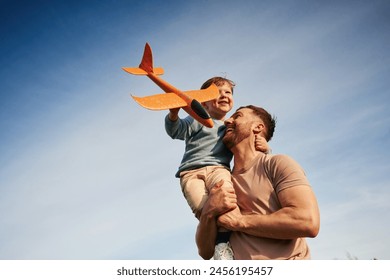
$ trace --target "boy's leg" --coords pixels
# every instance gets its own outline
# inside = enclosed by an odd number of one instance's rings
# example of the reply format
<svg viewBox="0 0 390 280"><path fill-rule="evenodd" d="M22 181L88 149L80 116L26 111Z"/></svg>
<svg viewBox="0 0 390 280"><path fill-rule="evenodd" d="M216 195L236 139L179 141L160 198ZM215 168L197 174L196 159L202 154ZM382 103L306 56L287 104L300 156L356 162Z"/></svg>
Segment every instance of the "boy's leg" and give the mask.
<svg viewBox="0 0 390 280"><path fill-rule="evenodd" d="M206 188L205 181L206 169L204 168L194 170L186 171L181 173L180 182L183 194L188 204L192 210L195 216L199 219L203 206L206 201L208 196Z"/></svg>

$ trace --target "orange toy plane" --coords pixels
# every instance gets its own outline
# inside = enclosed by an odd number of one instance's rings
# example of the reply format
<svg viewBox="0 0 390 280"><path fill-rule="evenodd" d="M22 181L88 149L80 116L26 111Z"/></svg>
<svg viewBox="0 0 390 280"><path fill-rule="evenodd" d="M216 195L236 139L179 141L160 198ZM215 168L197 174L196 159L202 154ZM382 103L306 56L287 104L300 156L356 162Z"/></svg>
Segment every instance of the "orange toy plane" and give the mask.
<svg viewBox="0 0 390 280"><path fill-rule="evenodd" d="M139 75L146 75L163 90L167 93L153 95L144 97L140 97L132 96L133 99L139 104L145 108L152 110L162 110L178 108L182 108L195 119L207 127L213 127L213 122L209 115L200 102L204 102L215 99L219 96L219 90L217 86L213 84L206 89L201 90L181 91L157 76L163 74L164 72L163 68L158 67L154 68L153 65L152 51L148 43L146 43L142 60L138 68L133 68L123 67L122 69L130 74Z"/></svg>

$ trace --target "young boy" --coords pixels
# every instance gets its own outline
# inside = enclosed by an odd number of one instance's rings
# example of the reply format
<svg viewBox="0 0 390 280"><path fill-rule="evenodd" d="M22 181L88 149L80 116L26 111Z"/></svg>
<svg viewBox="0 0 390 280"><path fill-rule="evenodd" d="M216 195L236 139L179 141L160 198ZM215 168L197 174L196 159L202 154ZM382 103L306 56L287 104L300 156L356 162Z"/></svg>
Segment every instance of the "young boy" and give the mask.
<svg viewBox="0 0 390 280"><path fill-rule="evenodd" d="M214 124L213 128L209 128L204 126L190 116L180 120L178 115L179 109L171 109L165 120L165 128L168 135L173 139L185 140L185 153L175 177L180 178L180 182L183 194L196 217L199 219L203 206L207 198L209 190L217 183L223 180L223 187L230 184L232 186L230 170L230 162L232 158L232 154L221 141L225 131L224 120L227 113L233 108L233 90L235 83L228 79L220 77L213 77L205 82L200 89L207 89L213 82L219 89L220 96L217 99L206 102L203 105L213 120ZM230 233L223 229L219 229L215 248L214 259L233 259L233 252L228 241ZM258 150L265 152L269 150L267 142L264 138L258 138L254 144Z"/></svg>

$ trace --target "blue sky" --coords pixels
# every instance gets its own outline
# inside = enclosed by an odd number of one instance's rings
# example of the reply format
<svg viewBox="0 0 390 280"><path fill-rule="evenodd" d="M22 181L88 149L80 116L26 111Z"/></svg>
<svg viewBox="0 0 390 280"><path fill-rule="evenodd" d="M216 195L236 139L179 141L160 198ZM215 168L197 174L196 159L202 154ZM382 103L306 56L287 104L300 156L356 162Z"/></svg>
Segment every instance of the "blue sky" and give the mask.
<svg viewBox="0 0 390 280"><path fill-rule="evenodd" d="M305 169L319 202L321 213L321 229L317 238L309 240L313 259L344 259L355 257L362 259L390 259L390 205L389 152L390 122L389 104L390 98L390 2L384 1L119 1L2 1L0 5L1 64L0 81L0 259L199 259L194 239L197 222L182 196L178 181L174 176L184 151L184 142L169 139L162 124L166 111L149 111L138 106L129 96L161 93L160 89L145 77L131 76L120 69L124 66L138 66L145 42L149 42L153 50L155 65L165 68L164 79L183 90L197 89L208 78L222 74L236 82L234 110L243 105L254 104L265 108L278 118L274 139L270 143L274 154L287 154L295 158Z"/></svg>

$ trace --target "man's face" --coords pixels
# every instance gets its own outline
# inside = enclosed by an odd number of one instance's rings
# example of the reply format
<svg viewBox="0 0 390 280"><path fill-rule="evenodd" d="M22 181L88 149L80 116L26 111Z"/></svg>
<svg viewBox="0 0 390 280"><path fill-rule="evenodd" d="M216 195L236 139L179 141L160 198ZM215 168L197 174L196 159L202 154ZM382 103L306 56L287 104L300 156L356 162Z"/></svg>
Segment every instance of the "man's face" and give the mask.
<svg viewBox="0 0 390 280"><path fill-rule="evenodd" d="M240 143L242 141L250 136L252 132L255 119L251 109L247 108L243 108L238 110L229 118L225 122L226 130L225 134L223 138L223 142L229 149Z"/></svg>

